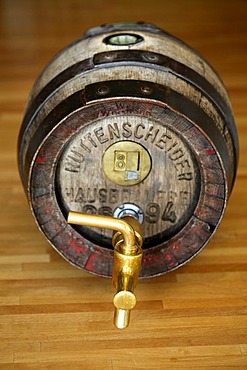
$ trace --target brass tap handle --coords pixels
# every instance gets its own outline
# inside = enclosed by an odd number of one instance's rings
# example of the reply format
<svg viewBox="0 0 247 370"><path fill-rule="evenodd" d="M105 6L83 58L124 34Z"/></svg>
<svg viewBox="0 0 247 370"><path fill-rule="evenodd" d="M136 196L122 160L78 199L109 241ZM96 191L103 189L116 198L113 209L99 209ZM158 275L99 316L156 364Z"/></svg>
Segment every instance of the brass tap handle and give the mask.
<svg viewBox="0 0 247 370"><path fill-rule="evenodd" d="M136 304L136 298L134 294L134 289L137 283L142 259L142 243L141 228L139 223L134 217L126 216L120 219L109 216L94 215L78 213L79 212L69 212L68 217L68 223L116 230L113 235L112 242L114 249L114 258L112 276L112 282L117 291L114 297L113 302L115 306L114 325L120 329L126 328L129 324L130 318L130 312Z"/></svg>

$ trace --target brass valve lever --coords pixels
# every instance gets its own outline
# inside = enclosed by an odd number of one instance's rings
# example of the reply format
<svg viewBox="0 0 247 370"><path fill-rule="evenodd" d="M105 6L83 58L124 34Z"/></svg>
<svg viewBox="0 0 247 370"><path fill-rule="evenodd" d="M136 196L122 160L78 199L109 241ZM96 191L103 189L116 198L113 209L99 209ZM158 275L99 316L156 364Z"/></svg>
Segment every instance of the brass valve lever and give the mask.
<svg viewBox="0 0 247 370"><path fill-rule="evenodd" d="M115 306L114 325L120 329L125 328L129 325L131 308L132 310L136 303L136 298L134 294L134 289L137 284L142 258L142 244L141 227L138 221L133 216L126 216L120 219L109 216L85 214L76 212L69 212L68 217L68 223L86 226L111 229L115 231L113 235L112 242L114 250L114 257L112 275L112 282L117 291L114 297L113 302Z"/></svg>

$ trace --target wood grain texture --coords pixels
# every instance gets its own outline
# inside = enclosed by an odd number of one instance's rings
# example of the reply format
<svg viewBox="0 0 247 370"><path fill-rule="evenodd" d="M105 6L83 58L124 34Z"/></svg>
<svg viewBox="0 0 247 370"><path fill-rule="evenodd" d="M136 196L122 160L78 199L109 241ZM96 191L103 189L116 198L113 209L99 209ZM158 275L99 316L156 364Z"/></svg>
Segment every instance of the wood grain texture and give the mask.
<svg viewBox="0 0 247 370"><path fill-rule="evenodd" d="M212 368L247 369L247 213L247 141L246 118L247 76L246 72L247 58L247 1L195 0L185 1L100 1L47 1L1 0L0 5L1 22L0 27L0 148L0 202L1 206L0 233L0 369L90 369L94 370L159 369L207 369ZM216 234L205 250L189 263L178 270L161 277L139 282L136 292L138 303L132 314L131 326L126 331L118 331L112 325L113 309L112 298L114 291L110 280L92 276L69 265L51 248L37 229L28 206L19 178L16 162L16 146L18 133L27 97L35 79L45 65L54 54L89 28L104 23L143 20L154 23L187 42L205 56L220 74L230 94L240 138L240 162L237 179L225 216Z"/></svg>

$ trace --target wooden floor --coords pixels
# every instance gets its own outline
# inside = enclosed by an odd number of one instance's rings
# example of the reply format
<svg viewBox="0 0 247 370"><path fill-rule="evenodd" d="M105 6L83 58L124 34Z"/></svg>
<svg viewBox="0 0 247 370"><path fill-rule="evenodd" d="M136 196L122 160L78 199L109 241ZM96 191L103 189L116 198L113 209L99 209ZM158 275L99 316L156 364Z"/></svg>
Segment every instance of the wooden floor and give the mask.
<svg viewBox="0 0 247 370"><path fill-rule="evenodd" d="M0 203L1 207L0 222L0 368L5 370L14 369L90 369L94 370L167 369L247 369L247 153L247 1L210 0L166 1L136 0L48 1L0 0L0 119ZM176 271L162 277L140 281L137 290L138 305L132 314L131 326L126 331L118 331L112 325L113 307L111 302L114 291L110 280L93 276L70 266L51 248L37 229L27 204L19 178L16 162L16 142L28 94L35 79L43 67L54 54L89 28L104 23L143 20L154 23L187 42L205 56L220 74L230 94L240 138L240 163L236 184L221 226L211 242L193 261Z"/></svg>

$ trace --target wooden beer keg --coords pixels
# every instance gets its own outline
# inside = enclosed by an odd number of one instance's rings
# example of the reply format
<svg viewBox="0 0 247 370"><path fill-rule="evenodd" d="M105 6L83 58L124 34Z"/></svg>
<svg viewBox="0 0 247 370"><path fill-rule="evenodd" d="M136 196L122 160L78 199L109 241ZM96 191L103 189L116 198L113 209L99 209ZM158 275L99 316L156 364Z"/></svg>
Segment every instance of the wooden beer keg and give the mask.
<svg viewBox="0 0 247 370"><path fill-rule="evenodd" d="M117 217L132 216L142 225L143 257L139 277L149 277L159 275L179 267L188 261L202 249L214 233L222 217L233 186L237 166L238 142L236 129L228 96L221 80L205 59L184 43L153 25L142 23L124 23L101 26L90 30L55 56L36 81L29 98L19 137L19 167L24 188L38 226L51 244L67 261L80 268L101 276L111 276L113 263L112 230L102 228L67 224L67 214L71 210L79 213Z"/></svg>

